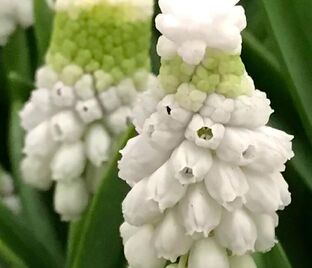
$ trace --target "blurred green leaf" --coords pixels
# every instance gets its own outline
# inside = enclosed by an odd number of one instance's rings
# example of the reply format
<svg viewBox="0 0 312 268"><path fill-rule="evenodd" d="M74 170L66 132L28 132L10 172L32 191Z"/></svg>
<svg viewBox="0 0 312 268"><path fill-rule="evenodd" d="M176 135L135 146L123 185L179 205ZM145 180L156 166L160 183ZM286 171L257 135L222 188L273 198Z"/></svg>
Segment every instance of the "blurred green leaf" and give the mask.
<svg viewBox="0 0 312 268"><path fill-rule="evenodd" d="M42 64L44 60L45 54L49 46L49 43L52 30L53 18L53 12L45 0L34 0L34 10L35 22L34 26L36 39L39 52L39 64Z"/></svg>
<svg viewBox="0 0 312 268"><path fill-rule="evenodd" d="M1 261L0 263L0 267L4 266L5 267L27 267L21 259L9 248L8 248L4 242L0 240L0 257ZM2 262L6 263L1 265L1 262Z"/></svg>
<svg viewBox="0 0 312 268"><path fill-rule="evenodd" d="M262 0L265 9L270 23L270 26L277 42L283 61L283 71L287 75L287 79L291 89L290 93L297 109L298 110L308 137L308 141L312 144L312 92L311 88L312 82L312 54L309 40L300 24L300 20L301 14L292 11L296 9L296 5L302 6L304 8L308 8L308 6L304 6L302 2L291 0ZM306 23L305 27L310 27L312 21L311 17ZM308 35L312 34L309 31Z"/></svg>
<svg viewBox="0 0 312 268"><path fill-rule="evenodd" d="M49 267L51 268L60 267L57 259L47 251L46 246L37 240L36 237L29 227L25 221L22 221L22 218L18 218L14 215L0 203L0 239L2 244L0 244L0 250L2 250L2 254L10 254L6 257L10 257L13 262L12 258L15 254L27 267L38 267L42 268ZM50 243L47 239L44 243ZM15 261L20 262L17 258Z"/></svg>
<svg viewBox="0 0 312 268"><path fill-rule="evenodd" d="M104 263L106 268L113 268L120 267L122 252L122 246L119 233L119 227L122 222L121 204L128 190L128 186L118 178L118 173L117 162L120 157L119 150L124 147L126 143L135 133L132 127L118 140L115 147L116 149L104 172L100 185L87 212L80 222L72 224L69 244L70 246L67 267L83 267L102 268Z"/></svg>
<svg viewBox="0 0 312 268"><path fill-rule="evenodd" d="M258 253L253 256L256 262L257 266L257 268L293 268L288 260L286 255L282 247L279 242L270 252L264 254Z"/></svg>

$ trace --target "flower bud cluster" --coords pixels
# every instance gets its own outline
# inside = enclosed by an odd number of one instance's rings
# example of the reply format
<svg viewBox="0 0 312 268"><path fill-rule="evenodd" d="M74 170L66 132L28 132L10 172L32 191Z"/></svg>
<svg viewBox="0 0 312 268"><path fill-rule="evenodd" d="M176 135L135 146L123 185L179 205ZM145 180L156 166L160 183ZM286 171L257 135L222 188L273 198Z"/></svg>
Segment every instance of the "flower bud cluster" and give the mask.
<svg viewBox="0 0 312 268"><path fill-rule="evenodd" d="M0 201L8 208L14 213L19 213L21 209L21 206L20 201L18 197L15 193L14 185L11 176L0 167Z"/></svg>
<svg viewBox="0 0 312 268"><path fill-rule="evenodd" d="M47 64L38 70L36 76L36 88L20 113L22 126L26 131L24 151L25 157L22 162L22 169L24 180L29 184L41 190L47 190L56 182L54 201L55 210L61 215L63 220L69 221L78 219L87 206L90 196L97 188L99 180L98 176L86 176L102 168L109 159L111 152L111 143L115 137L125 130L132 116L132 108L137 96L145 87L153 85L155 78L149 73L148 66L149 41L150 33L148 16L143 20L133 20L132 13L136 6L131 6L132 1L128 1L128 5L109 5L110 1L81 1L81 5L73 7L68 11L57 9L54 31L50 47L47 56ZM70 4L79 4L79 1L58 1L55 5ZM127 21L124 16L127 7L129 12ZM75 9L76 17L70 14ZM105 15L113 14L114 19ZM128 51L128 45L132 46L132 50Z"/></svg>
<svg viewBox="0 0 312 268"><path fill-rule="evenodd" d="M131 140L121 152L123 157L119 162L119 176L129 184L132 188L123 202L122 207L125 223L120 227L125 249L125 255L131 268L161 268L165 267L214 268L255 267L255 263L249 255L254 252L267 252L276 244L275 229L278 224L277 211L284 209L292 201L288 187L281 173L285 170L285 163L294 156L291 141L293 137L279 130L267 126L272 110L265 93L255 89L254 83L246 72L239 55L239 49L234 49L233 40L242 40L233 36L243 28L245 19L243 9L234 7L237 1L225 0L167 1L163 0L159 2L163 13L155 19L163 36L159 40L158 49L164 65L159 77L158 94L151 90L143 94L141 103L147 101L151 108L147 110L147 105L134 109L143 112L135 114L134 123L139 135ZM203 37L207 38L202 55L195 44ZM185 41L189 45L187 50L180 49ZM182 31L182 24L187 28L186 33ZM170 79L164 80L164 72Z"/></svg>
<svg viewBox="0 0 312 268"><path fill-rule="evenodd" d="M0 0L0 7L1 5L0 12L0 47L6 44L10 36L15 30L17 27L21 27L26 28L33 24L33 6L32 8L33 0Z"/></svg>

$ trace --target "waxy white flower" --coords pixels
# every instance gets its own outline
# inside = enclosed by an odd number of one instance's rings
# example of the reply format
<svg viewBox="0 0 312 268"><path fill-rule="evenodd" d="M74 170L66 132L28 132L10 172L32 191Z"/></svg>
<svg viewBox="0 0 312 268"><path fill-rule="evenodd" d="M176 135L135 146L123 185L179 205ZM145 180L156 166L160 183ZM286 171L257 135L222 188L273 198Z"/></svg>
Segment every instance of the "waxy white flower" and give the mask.
<svg viewBox="0 0 312 268"><path fill-rule="evenodd" d="M277 211L283 209L290 203L291 199L287 184L281 174L285 169L285 163L294 156L291 143L293 137L281 131L266 126L273 111L265 93L255 89L253 81L248 75L240 58L241 42L240 32L247 26L243 8L236 5L239 0L160 0L161 13L156 19L156 25L162 35L159 39L157 49L161 59L160 75L154 89L140 95L135 110L134 123L139 135L131 140L121 152L123 157L119 162L119 176L133 188L123 202L124 223L121 230L125 246L126 257L131 268L142 268L141 254L129 249L128 243L129 237L149 225L151 229L148 243L143 237L144 250L168 261L167 265L156 263L163 268L255 268L256 265L250 254L259 251L264 252L269 250L276 244L275 229L278 224Z"/></svg>
<svg viewBox="0 0 312 268"><path fill-rule="evenodd" d="M150 20L153 8L153 0L124 0L120 1L102 0L81 1L77 0L57 0L55 7L55 22L51 42L45 58L45 65L37 71L35 84L37 88L32 92L31 97L20 113L22 127L26 130L24 153L25 157L21 169L25 182L41 190L48 190L53 182L56 184L54 202L55 209L64 221L75 221L87 207L90 194L95 194L102 178L108 161L112 154L112 143L128 126L134 116L133 109L139 94L149 88L154 89L156 78L149 73L150 65L149 55L150 41ZM134 169L126 180L136 182L142 179L140 170ZM140 152L132 152L144 160L144 149ZM155 170L147 168L147 172L155 171L160 163L156 163ZM131 216L131 204L127 208ZM163 153L167 159L170 152ZM159 206L155 202L155 206L159 211ZM84 36L78 35L76 29ZM155 149L150 147L151 152ZM154 105L158 103L159 97Z"/></svg>

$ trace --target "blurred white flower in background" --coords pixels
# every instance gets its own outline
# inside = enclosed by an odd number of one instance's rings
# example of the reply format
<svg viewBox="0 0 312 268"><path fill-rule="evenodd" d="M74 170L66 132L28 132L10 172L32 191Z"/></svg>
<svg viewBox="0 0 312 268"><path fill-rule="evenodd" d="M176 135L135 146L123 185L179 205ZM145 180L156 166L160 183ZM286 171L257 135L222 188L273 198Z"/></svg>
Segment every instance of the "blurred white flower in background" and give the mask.
<svg viewBox="0 0 312 268"><path fill-rule="evenodd" d="M30 27L33 23L33 0L0 0L0 47L6 44L11 34L19 27L26 28Z"/></svg>

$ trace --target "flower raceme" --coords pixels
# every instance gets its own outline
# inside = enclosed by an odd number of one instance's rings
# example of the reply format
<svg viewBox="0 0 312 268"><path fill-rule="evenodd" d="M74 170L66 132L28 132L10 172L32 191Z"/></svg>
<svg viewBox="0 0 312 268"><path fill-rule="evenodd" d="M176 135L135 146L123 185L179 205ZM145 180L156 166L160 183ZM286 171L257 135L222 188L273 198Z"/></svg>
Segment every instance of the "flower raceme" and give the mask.
<svg viewBox="0 0 312 268"><path fill-rule="evenodd" d="M15 30L17 27L21 27L26 28L33 24L33 10L32 6L33 2L32 0L0 0L0 7L1 5L0 14L0 47L6 44L10 36Z"/></svg>
<svg viewBox="0 0 312 268"><path fill-rule="evenodd" d="M138 93L154 83L154 79L149 73L149 51L150 29L153 1L129 0L118 1L106 0L87 1L77 0L60 0L55 3L56 13L51 43L46 56L46 64L36 72L36 88L20 113L22 125L26 132L24 151L25 157L22 163L23 179L29 184L39 189L46 190L50 188L53 182L56 182L54 201L55 209L66 221L78 219L88 204L89 195L97 189L98 179L94 174L104 166L110 155L111 143L115 136L124 130L132 113L132 107Z"/></svg>
<svg viewBox="0 0 312 268"><path fill-rule="evenodd" d="M131 140L121 152L122 158L119 163L119 176L132 187L122 204L122 208L125 222L120 229L125 249L125 255L131 268L174 268L178 267L199 268L251 268L256 266L249 253L269 251L276 243L275 230L278 224L277 211L285 208L292 201L287 184L281 174L285 169L285 162L294 156L291 143L293 137L279 130L266 126L273 111L265 94L256 89L240 58L241 44L241 32L246 25L245 11L232 0L159 0L162 13L156 17L156 24L162 35L159 39L157 49L162 61L157 87L142 93L135 109L134 124L139 135Z"/></svg>

